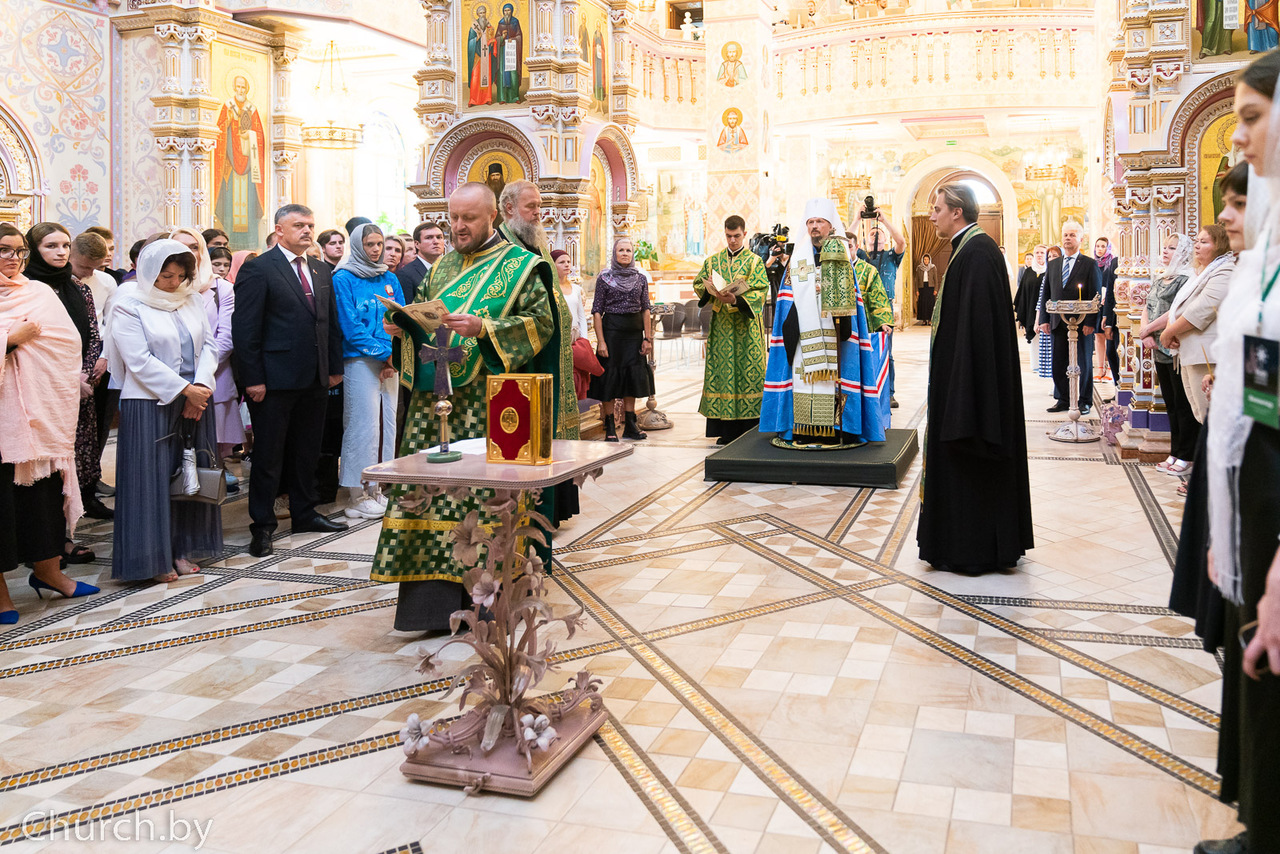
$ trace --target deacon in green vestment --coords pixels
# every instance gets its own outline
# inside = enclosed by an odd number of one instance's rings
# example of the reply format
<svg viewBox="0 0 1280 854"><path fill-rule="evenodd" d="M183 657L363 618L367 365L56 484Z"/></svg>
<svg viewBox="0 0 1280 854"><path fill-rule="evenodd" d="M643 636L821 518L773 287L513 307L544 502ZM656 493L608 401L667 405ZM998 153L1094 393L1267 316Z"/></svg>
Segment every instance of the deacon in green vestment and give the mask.
<svg viewBox="0 0 1280 854"><path fill-rule="evenodd" d="M466 183L449 198L449 214L455 250L437 260L413 301L440 299L449 310L444 323L451 332L447 346L462 346L463 360L448 367L452 385L450 431L455 441L485 436L487 375L508 372L549 373L562 382L560 329L551 295L555 289L553 270L544 260L505 240L493 225L497 214L496 198L485 184ZM451 613L470 606L470 596L461 583L465 568L452 557L452 533L491 493L479 489L462 501L442 494L421 505L401 505L410 487L397 485L392 490L371 573L371 580L402 584L394 627L401 631L447 631ZM401 332L401 382L413 388L400 455L408 455L438 444L439 422L434 412L435 364L419 364L416 353L422 343ZM557 395L555 418L557 438L564 435L565 420ZM480 513L481 525L489 522L488 514Z"/></svg>
<svg viewBox="0 0 1280 854"><path fill-rule="evenodd" d="M706 259L692 285L702 305L711 304L712 314L707 345L703 391L699 411L707 420L706 437L717 439L717 445L726 445L759 425L767 353L762 314L769 287L767 273L761 258L745 247L746 230L743 218L734 214L725 221L726 248ZM745 282L746 290L742 294L717 296L708 286L714 274L718 274L726 287Z"/></svg>

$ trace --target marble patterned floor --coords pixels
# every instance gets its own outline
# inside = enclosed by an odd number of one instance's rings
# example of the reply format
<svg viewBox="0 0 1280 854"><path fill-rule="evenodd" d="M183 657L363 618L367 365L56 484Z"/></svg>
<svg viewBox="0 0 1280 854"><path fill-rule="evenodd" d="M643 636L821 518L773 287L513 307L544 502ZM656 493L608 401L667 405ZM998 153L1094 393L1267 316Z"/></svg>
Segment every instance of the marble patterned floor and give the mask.
<svg viewBox="0 0 1280 854"><path fill-rule="evenodd" d="M414 672L419 650L443 643L391 630L396 589L368 581L378 523L365 522L340 535L292 535L284 524L270 559L249 558L244 496L226 505L227 553L203 574L162 587L109 582L110 527L101 523L84 531L99 560L73 573L104 591L86 600L38 601L19 572L8 577L23 620L0 637L0 850L79 851L342 852L786 852L1171 854L1237 831L1233 810L1217 802L1215 764L1220 668L1198 645L1189 622L1165 610L1180 512L1175 479L1118 459L1102 447L1050 443L1049 383L1023 371L1037 545L1016 572L974 579L936 573L914 556L919 460L899 490L709 483L702 479L701 363L673 361L658 370L660 404L675 423L582 490L582 513L559 531L551 599L559 611L585 608L586 629L560 645L549 691L584 667L603 677L609 721L538 797L528 800L408 782L399 771L398 728L411 711L427 719L457 710L444 696L447 679L424 680ZM918 327L897 336L898 426L923 427L927 331ZM52 815L63 828L41 839L24 838L24 826Z"/></svg>

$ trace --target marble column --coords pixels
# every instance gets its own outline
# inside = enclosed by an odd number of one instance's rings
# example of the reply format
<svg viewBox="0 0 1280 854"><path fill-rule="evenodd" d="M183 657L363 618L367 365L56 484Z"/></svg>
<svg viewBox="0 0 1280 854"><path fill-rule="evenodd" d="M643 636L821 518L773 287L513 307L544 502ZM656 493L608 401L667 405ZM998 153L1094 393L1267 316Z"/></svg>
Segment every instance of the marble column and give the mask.
<svg viewBox="0 0 1280 854"><path fill-rule="evenodd" d="M416 180L408 187L418 199L415 206L422 221L438 221L447 213L443 186L431 185L428 168L432 151L439 140L459 119L456 103L458 75L450 45L453 32L452 0L420 0L427 26L427 49L424 64L413 76L418 86L419 98L415 110L426 132L420 155Z"/></svg>
<svg viewBox="0 0 1280 854"><path fill-rule="evenodd" d="M161 152L164 188L162 199L164 223L168 227L188 225L200 228L208 227L213 221L212 159L218 132L211 118L217 114L217 103L210 97L211 46L218 33L215 27L197 23L162 21L154 24L154 34L160 45L162 60L162 73L158 94L151 97L156 111L152 129Z"/></svg>
<svg viewBox="0 0 1280 854"><path fill-rule="evenodd" d="M299 45L290 39L272 51L274 107L271 123L271 160L274 179L273 186L267 200L268 212L282 205L295 201L297 197L295 186L295 164L303 148L302 135L302 119L293 112L292 91L292 69L297 58Z"/></svg>

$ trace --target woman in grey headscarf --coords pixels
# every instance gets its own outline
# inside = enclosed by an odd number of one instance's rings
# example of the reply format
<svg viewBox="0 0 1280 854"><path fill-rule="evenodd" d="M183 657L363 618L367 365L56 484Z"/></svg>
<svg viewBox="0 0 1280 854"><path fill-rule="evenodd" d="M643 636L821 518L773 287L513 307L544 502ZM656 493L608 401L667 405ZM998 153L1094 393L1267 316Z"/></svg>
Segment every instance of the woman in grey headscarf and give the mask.
<svg viewBox="0 0 1280 854"><path fill-rule="evenodd" d="M111 374L121 378L120 422L117 449L117 488L112 560L112 579L168 582L199 571L193 561L219 556L223 548L220 507L200 502L170 500L170 480L182 463L183 435L194 435L194 448L217 457L214 418L205 416L211 402L219 354L195 280L198 268L195 255L179 241L166 238L151 242L138 256L136 290L119 292L109 327Z"/></svg>
<svg viewBox="0 0 1280 854"><path fill-rule="evenodd" d="M387 502L379 489L362 481L362 472L370 465L394 458L397 397L395 371L391 366L392 340L383 327L384 306L378 297L404 304L399 280L382 261L385 238L376 224L365 223L352 230L348 256L337 265L332 278L338 318L344 337L343 434L339 483L350 491L350 505L344 513L350 518L382 518Z"/></svg>
<svg viewBox="0 0 1280 854"><path fill-rule="evenodd" d="M1169 418L1171 439L1170 456L1156 467L1163 473L1176 472L1180 474L1190 465L1188 461L1194 459L1199 428L1180 376L1175 372L1173 352L1159 345L1157 338L1168 322L1168 312L1179 291L1195 273L1193 266L1194 241L1186 234L1174 234L1166 240L1162 251L1163 273L1153 278L1143 311L1138 335L1144 350L1153 351L1157 379Z"/></svg>

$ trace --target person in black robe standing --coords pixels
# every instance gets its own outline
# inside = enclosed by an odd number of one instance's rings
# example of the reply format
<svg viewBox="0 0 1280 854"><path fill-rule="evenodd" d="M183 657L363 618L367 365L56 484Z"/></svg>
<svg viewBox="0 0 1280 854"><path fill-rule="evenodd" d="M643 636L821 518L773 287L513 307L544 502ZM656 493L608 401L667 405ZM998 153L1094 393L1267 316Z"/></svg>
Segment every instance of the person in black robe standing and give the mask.
<svg viewBox="0 0 1280 854"><path fill-rule="evenodd" d="M925 443L925 471L917 536L921 558L938 569L972 576L1013 567L1034 544L1019 354L1006 268L996 243L977 226L978 207L972 190L961 184L946 184L936 192L931 217L940 238L951 240L953 249L934 312L928 393L928 424Z"/></svg>

